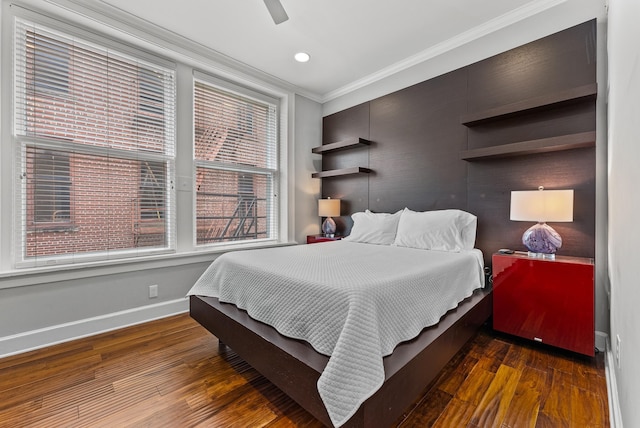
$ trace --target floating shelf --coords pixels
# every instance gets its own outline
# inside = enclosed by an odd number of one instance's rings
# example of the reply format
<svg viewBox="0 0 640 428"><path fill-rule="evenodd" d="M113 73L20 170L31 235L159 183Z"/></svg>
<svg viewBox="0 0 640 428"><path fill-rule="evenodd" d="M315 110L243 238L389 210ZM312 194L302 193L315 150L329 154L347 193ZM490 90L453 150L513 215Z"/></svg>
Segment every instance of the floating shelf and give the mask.
<svg viewBox="0 0 640 428"><path fill-rule="evenodd" d="M329 152L347 149L352 148L359 146L369 145L371 141L361 138L353 138L316 147L312 148L312 153L321 154Z"/></svg>
<svg viewBox="0 0 640 428"><path fill-rule="evenodd" d="M460 155L461 160L474 161L515 156L559 151L591 147L595 147L596 136L596 132L589 132L579 133L547 138L507 144L483 148L462 151Z"/></svg>
<svg viewBox="0 0 640 428"><path fill-rule="evenodd" d="M361 167L351 167L349 168L323 171L314 173L312 174L312 178L323 178L339 176L355 174L362 173L370 173L371 171L370 169Z"/></svg>
<svg viewBox="0 0 640 428"><path fill-rule="evenodd" d="M313 148L311 153L322 154L363 146L367 146L370 145L370 141L365 139L356 137L337 142L327 144ZM340 176L363 173L371 173L370 169L362 167L352 167L348 168L334 170L330 170L318 172L312 174L312 178L323 178Z"/></svg>
<svg viewBox="0 0 640 428"><path fill-rule="evenodd" d="M553 107L586 101L595 98L597 94L597 84L595 83L577 87L547 95L540 96L497 107L477 112L466 114L460 117L460 122L466 126L472 126L499 119L503 119L520 114L547 109Z"/></svg>

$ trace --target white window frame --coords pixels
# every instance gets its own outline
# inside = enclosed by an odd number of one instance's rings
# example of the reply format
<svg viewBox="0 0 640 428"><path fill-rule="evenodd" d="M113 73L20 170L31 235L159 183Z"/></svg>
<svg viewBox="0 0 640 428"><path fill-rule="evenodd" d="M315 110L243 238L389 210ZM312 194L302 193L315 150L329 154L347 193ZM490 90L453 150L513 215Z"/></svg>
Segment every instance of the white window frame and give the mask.
<svg viewBox="0 0 640 428"><path fill-rule="evenodd" d="M3 0L1 7L1 71L2 75L0 107L2 114L0 118L0 196L4 202L0 207L0 289L82 278L166 267L208 262L218 254L238 248L236 244L225 246L195 246L195 210L193 150L192 87L194 70L198 70L225 83L230 83L271 97L278 102L278 183L273 190L277 195L274 211L278 218L273 224L277 232L277 239L241 244L241 248L261 248L293 244L295 183L291 180L294 170L294 148L290 139L293 129L297 88L207 48L105 5L76 4L63 7L59 4L37 0ZM12 135L12 118L13 20L16 16L51 27L82 32L84 40L100 42L106 40L125 54L131 46L135 52L148 52L150 61L160 58L176 65L176 131L175 192L171 197L175 202L175 251L152 253L138 257L111 258L102 260L86 259L73 264L51 264L17 268L15 264L17 247L15 228L16 221L16 176L20 173L14 161L19 156Z"/></svg>
<svg viewBox="0 0 640 428"><path fill-rule="evenodd" d="M216 77L194 69L193 76L192 107L194 111L193 129L194 144L192 157L193 161L193 216L192 220L193 230L193 244L195 249L218 248L251 247L261 243L278 242L281 234L281 208L279 195L282 186L281 179L281 141L280 137L281 119L281 105L280 100L274 97ZM268 137L274 140L275 147L274 160L275 165L273 169L237 165L196 159L195 154L195 87L197 81L226 92L257 101L274 107L273 117L269 118L274 122L273 134ZM198 167L219 171L225 171L263 175L271 178L271 188L272 196L267 199L267 210L269 218L266 238L251 239L205 243L198 244L197 239L197 191L195 187Z"/></svg>
<svg viewBox="0 0 640 428"><path fill-rule="evenodd" d="M27 195L26 182L20 178L25 171L16 171L16 178L14 190L14 230L12 259L14 268L24 268L82 263L118 259L132 259L159 254L176 253L176 214L175 191L176 131L177 121L176 114L165 111L165 115L170 116L173 121L172 128L173 132L166 135L166 141L170 140L164 153L145 152L144 150L132 151L70 143L17 134L16 128L22 119L17 116L15 104L20 97L24 97L15 84L12 99L11 139L16 163L16 169L21 168L27 146L32 144L51 150L73 151L77 153L143 161L164 162L167 170L165 181L166 194L165 221L166 245L162 247L140 247L84 253L61 254L48 256L26 257L26 243L28 216L26 207ZM24 10L16 12L11 21L11 47L16 46L16 20L25 20L63 34L81 39L91 44L114 51L123 56L133 58L141 63L173 70L173 105L164 108L175 113L176 63L145 51L95 34L75 26L51 19L34 12ZM11 66L11 82L16 81L13 71L18 58L14 58L14 62ZM5 30L3 37L7 34Z"/></svg>

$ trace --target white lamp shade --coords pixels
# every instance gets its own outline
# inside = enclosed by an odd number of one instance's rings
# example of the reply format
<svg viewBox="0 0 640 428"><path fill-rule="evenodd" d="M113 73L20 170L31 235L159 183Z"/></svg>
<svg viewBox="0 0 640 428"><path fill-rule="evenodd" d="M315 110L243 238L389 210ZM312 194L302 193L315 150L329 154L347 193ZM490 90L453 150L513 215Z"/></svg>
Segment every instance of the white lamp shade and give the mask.
<svg viewBox="0 0 640 428"><path fill-rule="evenodd" d="M320 217L329 217L340 216L340 199L332 199L318 199L318 211Z"/></svg>
<svg viewBox="0 0 640 428"><path fill-rule="evenodd" d="M532 191L512 191L511 196L510 219L516 221L557 222L573 222L573 190L534 190Z"/></svg>

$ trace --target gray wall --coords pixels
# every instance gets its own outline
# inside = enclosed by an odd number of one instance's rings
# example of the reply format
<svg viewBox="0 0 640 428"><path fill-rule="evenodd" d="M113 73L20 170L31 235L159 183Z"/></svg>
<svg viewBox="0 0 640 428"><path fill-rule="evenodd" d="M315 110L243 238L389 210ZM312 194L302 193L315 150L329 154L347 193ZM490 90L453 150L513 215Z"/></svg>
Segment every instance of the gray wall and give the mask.
<svg viewBox="0 0 640 428"><path fill-rule="evenodd" d="M165 313L174 313L186 309L186 301L181 304L187 291L209 263L200 263L177 265L163 268L158 266L127 272L99 275L83 276L84 271L70 274L72 278L42 282L32 279L33 284L29 285L0 289L0 337L24 334L21 343L28 348L40 346L37 338L55 342L67 339L65 333L81 336L93 332L82 327L83 321L94 326L99 325L101 330L110 329L108 319L117 323L115 313L119 312L124 324L140 321L134 313L138 310L141 314L145 312L142 308L148 305L156 306L153 310L151 306L146 309L154 317L161 316ZM148 286L153 284L158 285L159 293L157 298L152 299L148 298ZM8 344L3 348L0 340L0 355L17 351ZM29 338L28 332L33 332L33 336ZM43 329L47 332L34 333ZM53 326L61 326L58 330Z"/></svg>
<svg viewBox="0 0 640 428"><path fill-rule="evenodd" d="M295 98L295 110L296 115L293 145L295 163L294 168L295 210L292 217L295 227L294 236L297 243L306 243L306 235L316 234L320 232L320 220L317 209L317 200L320 195L320 179L311 178L312 173L320 170L321 157L311 153L312 148L322 144L322 131L321 108L320 104L297 94Z"/></svg>
<svg viewBox="0 0 640 428"><path fill-rule="evenodd" d="M640 427L640 421L640 332L640 313L637 308L640 301L640 284L638 268L638 245L640 241L640 223L637 216L640 211L640 195L638 191L640 180L640 132L638 125L640 114L640 49L637 44L640 39L640 28L637 21L640 16L640 2L632 0L611 0L609 20L609 125L609 272L611 288L611 340L613 359L612 363L617 387L613 392L617 393L621 414L613 414L621 418L625 427ZM620 337L620 362L616 361L616 340Z"/></svg>

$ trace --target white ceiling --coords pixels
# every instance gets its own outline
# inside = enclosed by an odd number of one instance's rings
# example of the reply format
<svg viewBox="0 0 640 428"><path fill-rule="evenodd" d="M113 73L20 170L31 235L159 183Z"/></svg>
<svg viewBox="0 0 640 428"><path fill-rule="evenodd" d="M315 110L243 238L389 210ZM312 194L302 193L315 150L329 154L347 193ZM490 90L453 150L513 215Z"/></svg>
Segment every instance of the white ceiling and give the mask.
<svg viewBox="0 0 640 428"><path fill-rule="evenodd" d="M101 0L104 4L110 5L285 81L323 99L366 81L370 81L414 63L435 50L460 43L512 23L548 7L558 0L291 0L281 0L290 20L278 25L274 24L262 0ZM303 64L295 62L292 56L300 50L311 54L311 61Z"/></svg>

